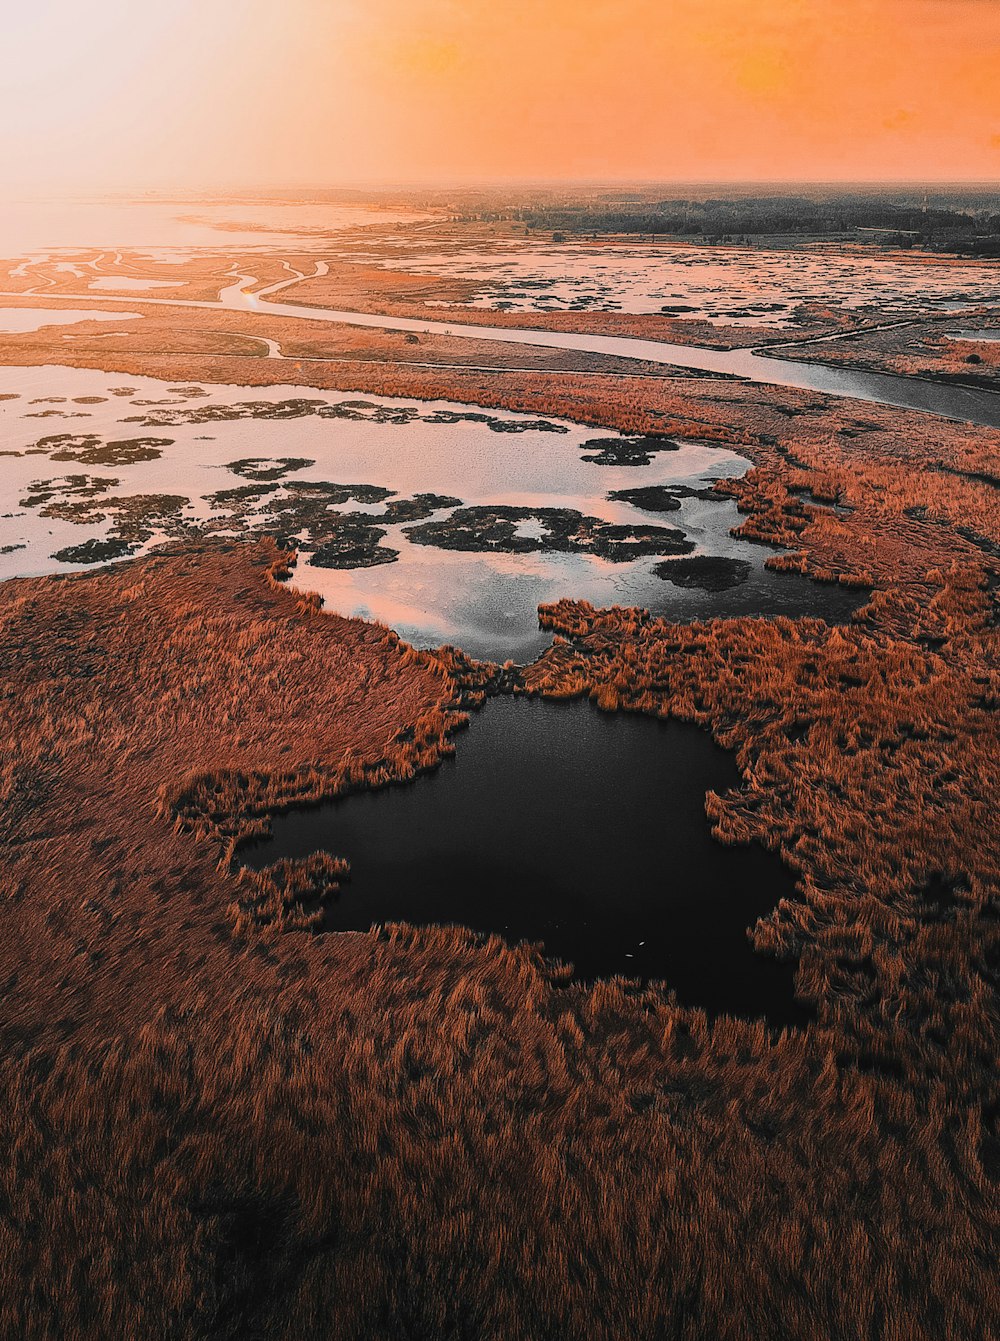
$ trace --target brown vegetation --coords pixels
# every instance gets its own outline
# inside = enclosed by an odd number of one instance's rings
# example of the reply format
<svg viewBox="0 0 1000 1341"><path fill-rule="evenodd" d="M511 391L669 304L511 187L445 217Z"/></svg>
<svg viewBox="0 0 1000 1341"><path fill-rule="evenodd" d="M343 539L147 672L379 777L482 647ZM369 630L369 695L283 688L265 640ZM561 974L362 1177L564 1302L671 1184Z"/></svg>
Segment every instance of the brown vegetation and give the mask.
<svg viewBox="0 0 1000 1341"><path fill-rule="evenodd" d="M481 283L420 271L420 249L410 253L412 270L389 269L367 258L373 253L381 259L399 261L399 249L374 237L367 243L365 256L318 253L293 254L228 252L223 256L197 257L167 264L140 253L126 252L119 263L114 254L95 252L60 258L83 273L59 270L52 261L31 262L25 275L9 275L19 267L13 262L0 262L0 289L55 300L88 291L92 280L109 277L167 280L177 287L149 290L149 297L215 301L222 289L234 283L235 270L251 278L245 288L257 292L292 279L295 270L307 277L273 296L278 301L316 307L439 321L452 315L469 324L630 337L732 349L836 333L855 326L866 327L877 314L864 310L846 311L817 302L800 306L794 331L762 324L728 325L661 313L503 311L470 306ZM434 256L444 251L460 257L466 249L476 247L475 235L458 246L441 246L436 235L427 250ZM129 294L96 290L111 301ZM312 275L321 255L328 273Z"/></svg>
<svg viewBox="0 0 1000 1341"><path fill-rule="evenodd" d="M317 602L274 584L286 570L264 551L217 544L82 578L12 581L0 588L6 705L10 734L3 762L7 966L19 987L6 998L5 1026L51 1037L62 1015L82 1026L112 1027L122 992L138 990L136 974L161 938L176 945L205 936L198 953L215 957L208 922L196 934L176 919L191 887L214 888L212 922L241 897L237 886L215 874L215 865L244 828L221 817L227 797L240 794L246 833L256 808L327 795L362 777L405 777L448 751L447 732L462 721L451 679L435 659L408 650L386 629L316 613ZM100 932L94 951L110 967L98 974L74 956L62 963L67 946L89 942ZM157 991L165 1005L187 985L167 964L157 970ZM46 1019L37 1006L58 980L60 1008ZM184 829L215 841L194 847Z"/></svg>
<svg viewBox="0 0 1000 1341"><path fill-rule="evenodd" d="M129 290L89 289L92 282L107 278L165 281L174 287L159 287L148 290L150 296L202 301L217 299L220 289L235 282L234 267L246 262L246 273L257 277L260 287L291 278L282 264L283 259L295 266L299 261L307 272L313 265L312 258L285 254L280 257L258 253L245 257L234 254L189 255L181 259L162 259L143 252L122 252L88 249L75 253L64 252L28 263L23 274L12 273L22 268L20 260L0 262L0 289L24 293L35 292L48 299L90 291L113 302L129 297Z"/></svg>
<svg viewBox="0 0 1000 1341"><path fill-rule="evenodd" d="M738 751L748 785L734 796L709 799L725 840L773 835L802 876L802 901L780 907L756 938L800 957L800 988L817 1002L816 1024L775 1038L762 1021L717 1020L617 982L568 989L531 953L445 929L315 937L303 931L343 868L326 856L237 878L227 854L278 806L401 775L440 756L463 693L480 694L485 678L458 655L415 656L383 630L322 614L278 585L287 568L266 553L212 546L77 579L9 583L3 590L6 704L14 747L5 764L3 1109L7 1217L1 1231L5 1333L26 1337L490 1337L793 1338L986 1336L995 1301L992 1253L998 1148L993 1080L996 853L989 818L989 712L981 669L862 629L832 631L819 621L736 621L683 628L569 604L546 615L568 637L532 671L527 687L555 694L590 689L602 704L696 717ZM983 595L973 583L939 577L940 604L980 641Z"/></svg>
<svg viewBox="0 0 1000 1341"><path fill-rule="evenodd" d="M469 664L460 653L416 654L383 629L335 617L284 586L288 563L271 550L211 544L76 578L9 582L0 589L0 687L7 741L0 765L0 978L3 982L2 1333L23 1338L504 1338L938 1341L995 1334L1000 1091L997 1081L1000 848L995 784L999 692L994 595L1000 576L997 435L920 416L789 392L694 380L506 377L464 372L310 364L295 381L557 414L604 427L692 435L737 447L756 463L747 477L718 486L737 497L746 535L782 548L768 562L872 589L852 622L738 619L685 626L566 601L543 612L557 642L522 678ZM581 988L530 950L446 928L317 936L317 910L344 873L336 853L239 875L233 849L283 806L406 777L434 763L483 691L516 685L526 691L696 721L737 754L744 785L707 803L720 840L779 847L800 891L752 931L757 948L796 959L798 991L816 1010L808 1028L776 1034L763 1020L708 1019L659 992L616 981ZM292 381L278 360L218 360L220 380ZM118 351L107 366L155 375L165 361ZM197 358L166 375L204 380Z"/></svg>
<svg viewBox="0 0 1000 1341"><path fill-rule="evenodd" d="M945 322L915 323L889 330L860 333L846 340L816 342L799 349L780 350L780 356L868 371L887 372L996 389L1000 386L1000 338L985 341L949 339L944 332L948 330L988 328L996 319L996 309L954 315ZM1000 326L992 333L1000 337Z"/></svg>
<svg viewBox="0 0 1000 1341"><path fill-rule="evenodd" d="M119 294L108 294L99 305L104 312L140 312L125 323L128 329L116 333L108 320L83 321L21 333L0 332L0 365L37 366L47 362L190 380L230 381L246 385L287 382L335 385L358 373L337 369L337 364L374 364L419 370L440 365L442 369L533 370L548 376L576 371L591 375L663 377L662 364L541 346L378 329L308 319L308 307L300 319L213 308L145 307ZM10 307L74 309L72 295L58 301L46 292L43 298L19 297L2 301ZM282 359L267 359L267 339L278 341ZM707 376L672 368L666 377ZM315 361L331 363L329 373L315 369ZM266 361L267 367L255 373L250 362Z"/></svg>
<svg viewBox="0 0 1000 1341"><path fill-rule="evenodd" d="M436 320L455 318L466 324L631 337L724 349L739 348L789 339L789 331L765 326L718 325L702 319L689 319L657 313L635 314L601 311L507 311L474 307L469 304L482 284L439 275L419 273L419 256L413 259L414 272L389 269L334 257L328 258L329 274L305 279L280 297L296 304L340 310L355 310L409 318ZM841 313L818 313L794 332L804 337L838 330L852 322Z"/></svg>

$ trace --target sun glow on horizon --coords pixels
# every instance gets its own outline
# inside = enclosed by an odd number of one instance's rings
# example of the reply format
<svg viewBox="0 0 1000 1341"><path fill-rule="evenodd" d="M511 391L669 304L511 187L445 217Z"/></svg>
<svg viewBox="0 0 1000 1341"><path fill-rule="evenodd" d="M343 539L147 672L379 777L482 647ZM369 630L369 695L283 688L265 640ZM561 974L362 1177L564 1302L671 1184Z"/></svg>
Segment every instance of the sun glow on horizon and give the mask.
<svg viewBox="0 0 1000 1341"><path fill-rule="evenodd" d="M0 56L0 115L9 131L0 143L0 168L8 190L220 186L466 178L727 180L994 179L1000 177L1000 5L993 0L634 0L507 0L285 0L166 0L148 8L117 0L38 0L5 16L5 40Z"/></svg>

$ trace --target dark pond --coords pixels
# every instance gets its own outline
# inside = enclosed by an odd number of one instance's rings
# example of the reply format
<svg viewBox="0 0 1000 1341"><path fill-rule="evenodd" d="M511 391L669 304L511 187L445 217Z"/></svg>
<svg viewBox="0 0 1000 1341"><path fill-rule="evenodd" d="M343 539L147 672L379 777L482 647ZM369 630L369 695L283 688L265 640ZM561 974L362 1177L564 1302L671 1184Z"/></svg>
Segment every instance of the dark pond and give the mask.
<svg viewBox="0 0 1000 1341"><path fill-rule="evenodd" d="M778 858L758 846L728 848L713 840L703 806L706 789L724 790L740 783L734 760L697 727L624 714L605 714L583 701L566 704L503 697L489 702L457 740L457 756L410 784L354 795L315 809L295 811L275 819L272 840L247 849L243 858L252 867L322 849L350 859L352 876L330 909L327 924L330 930L362 930L380 922L456 923L516 940L543 941L548 954L571 962L582 980L618 974L665 980L684 1004L746 1016L764 1015L775 1025L802 1022L806 1013L793 1000L792 967L754 952L745 932L793 890L793 878Z"/></svg>

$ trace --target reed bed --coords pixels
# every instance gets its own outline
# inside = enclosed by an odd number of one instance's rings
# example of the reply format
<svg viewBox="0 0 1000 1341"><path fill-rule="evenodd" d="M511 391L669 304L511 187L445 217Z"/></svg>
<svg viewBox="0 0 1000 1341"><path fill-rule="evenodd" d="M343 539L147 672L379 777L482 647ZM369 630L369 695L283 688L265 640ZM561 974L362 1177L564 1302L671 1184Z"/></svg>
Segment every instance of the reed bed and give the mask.
<svg viewBox="0 0 1000 1341"><path fill-rule="evenodd" d="M639 430L695 433L745 450L755 468L730 489L754 537L779 547L771 561L870 591L851 622L748 618L684 625L566 600L541 612L555 644L528 670L476 665L455 648L418 654L385 629L335 617L287 587L291 558L267 546L201 544L77 578L16 581L0 587L0 690L7 743L0 761L0 979L3 983L0 1333L21 1338L436 1338L847 1341L937 1341L995 1335L999 1091L997 1076L1000 851L996 793L997 725L995 435L891 412L721 385L542 386L463 377L454 386L476 399ZM741 787L705 802L719 841L775 847L798 877L797 894L750 930L758 951L790 957L814 1019L796 1031L679 1007L668 988L613 980L583 988L537 950L449 927L317 935L318 913L345 873L336 852L241 874L236 853L281 808L410 777L456 748L452 735L485 694L515 690L698 722L737 756Z"/></svg>

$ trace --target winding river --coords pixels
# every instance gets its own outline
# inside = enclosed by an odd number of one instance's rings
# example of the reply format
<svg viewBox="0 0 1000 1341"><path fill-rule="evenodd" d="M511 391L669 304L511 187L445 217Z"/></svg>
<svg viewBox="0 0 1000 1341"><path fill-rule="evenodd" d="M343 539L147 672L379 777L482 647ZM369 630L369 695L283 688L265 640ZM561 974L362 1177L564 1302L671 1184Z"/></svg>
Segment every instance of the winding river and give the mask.
<svg viewBox="0 0 1000 1341"><path fill-rule="evenodd" d="M864 372L773 357L748 348L726 351L633 338L432 321L320 308L306 308L289 302L265 301L234 285L220 294L220 304L238 309L370 327L556 348L636 359L676 367L739 377L755 383L795 388L935 414L950 419L1000 428L1000 394L912 377Z"/></svg>
<svg viewBox="0 0 1000 1341"><path fill-rule="evenodd" d="M793 388L927 413L984 426L1000 427L1000 393L913 377L853 370L780 358L752 349L720 350L635 338L474 324L306 306L271 297L305 280L325 275L328 263L319 261L311 275L295 270L285 262L290 277L253 293L254 277L234 272L233 283L221 291L217 301L129 296L129 304L177 306L241 311L298 319L550 348L635 359L671 367L734 376L758 384ZM108 303L108 294L64 294L66 300Z"/></svg>

